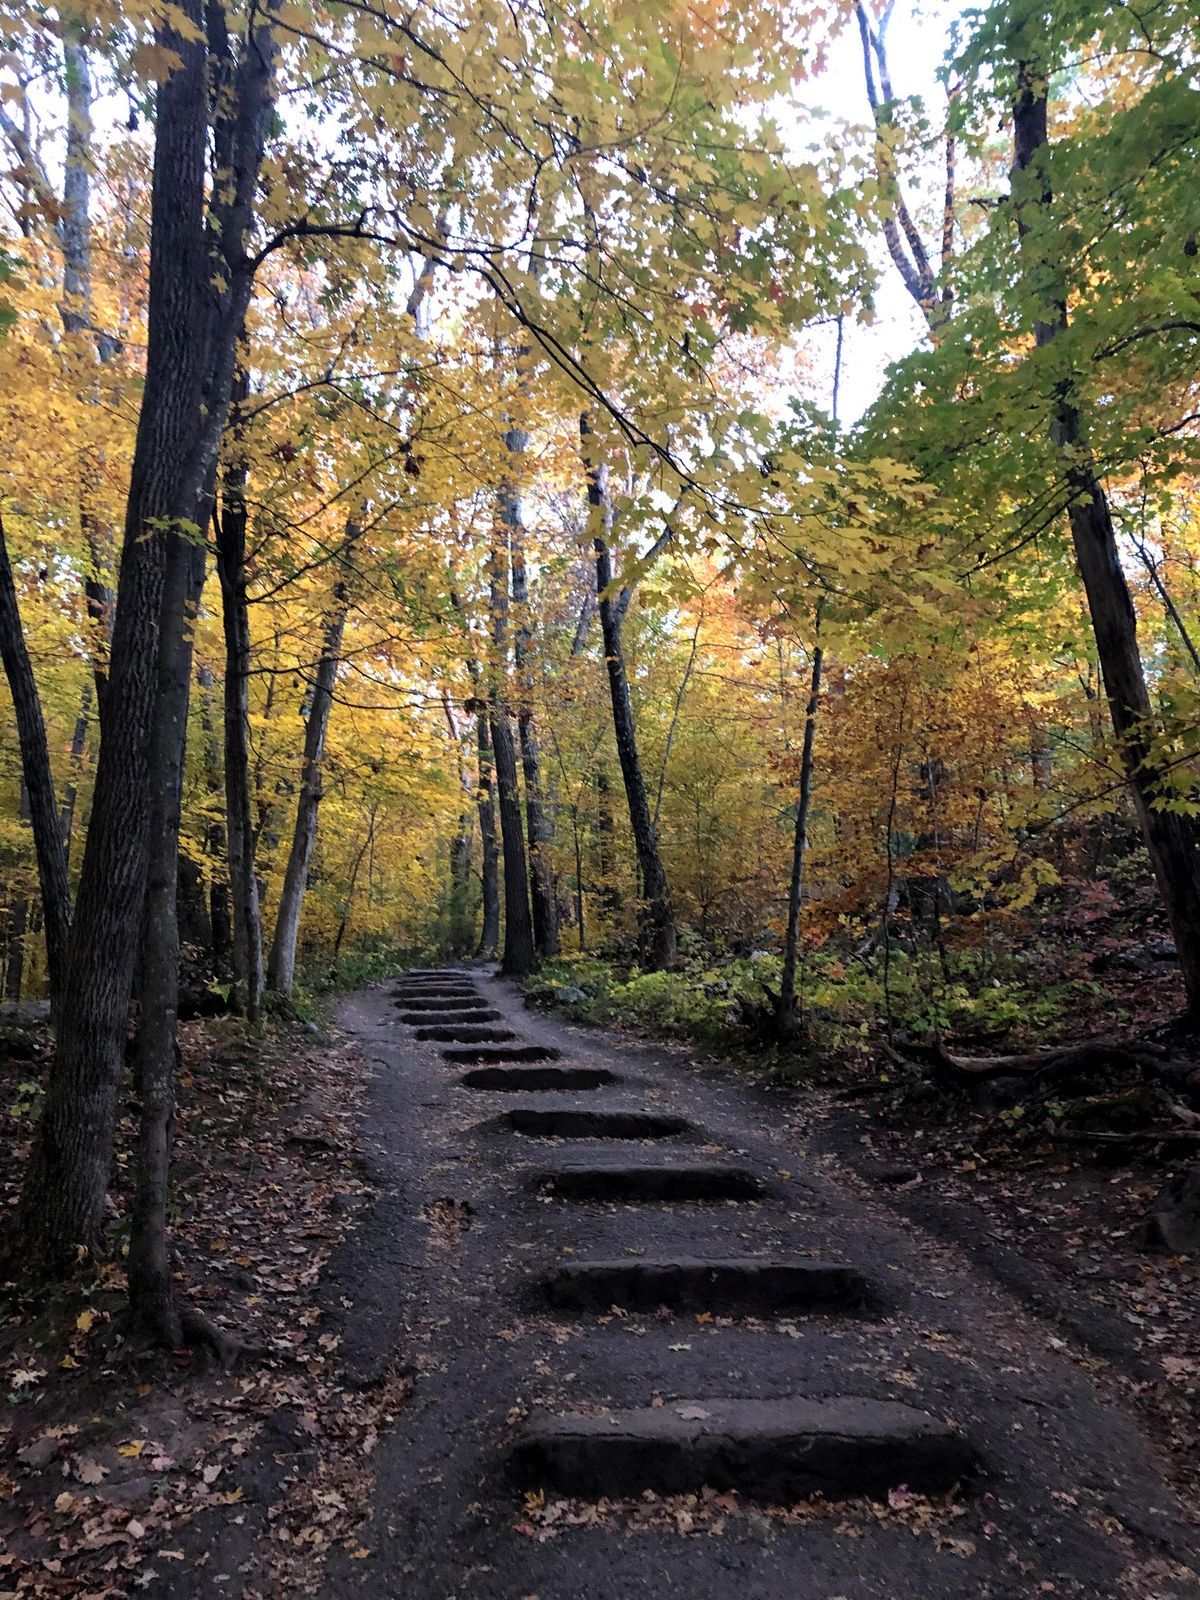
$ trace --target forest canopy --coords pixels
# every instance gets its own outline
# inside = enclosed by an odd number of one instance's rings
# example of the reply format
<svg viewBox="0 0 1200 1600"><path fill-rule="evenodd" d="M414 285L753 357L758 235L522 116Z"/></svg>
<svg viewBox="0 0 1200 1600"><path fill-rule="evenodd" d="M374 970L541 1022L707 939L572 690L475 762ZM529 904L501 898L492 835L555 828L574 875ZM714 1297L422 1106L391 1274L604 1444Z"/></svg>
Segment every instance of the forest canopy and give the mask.
<svg viewBox="0 0 1200 1600"><path fill-rule="evenodd" d="M1200 68L1193 6L1001 1L938 16L947 51L936 73L894 4L630 0L399 7L390 0L225 0L35 7L0 5L2 264L0 547L0 968L8 1001L51 1000L57 1049L27 1173L21 1226L39 1260L99 1248L119 1083L131 1048L144 1119L130 1254L130 1292L149 1326L182 1341L164 1241L177 1014L227 1008L251 1022L424 954L495 957L515 977L548 962L616 961L627 978L720 967L776 1041L831 1047L857 1031L1056 1024L1105 983L1098 950L1046 973L1039 926L1085 925L1119 894L1137 902L1192 1016L1200 1007L1197 696L1200 679Z"/></svg>

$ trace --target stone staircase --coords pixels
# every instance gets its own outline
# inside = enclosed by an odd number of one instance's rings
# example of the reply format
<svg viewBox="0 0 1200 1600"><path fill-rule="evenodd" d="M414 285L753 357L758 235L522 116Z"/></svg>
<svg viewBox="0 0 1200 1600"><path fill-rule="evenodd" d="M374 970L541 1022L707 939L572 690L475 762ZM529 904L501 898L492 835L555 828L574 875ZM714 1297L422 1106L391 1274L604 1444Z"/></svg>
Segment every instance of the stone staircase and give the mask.
<svg viewBox="0 0 1200 1600"><path fill-rule="evenodd" d="M665 1310L714 1317L860 1317L877 1312L888 1299L881 1287L849 1263L803 1256L704 1254L713 1208L768 1206L779 1201L769 1175L709 1151L707 1131L684 1118L633 1102L620 1073L572 1061L556 1048L521 1040L465 971L409 972L394 987L402 1021L421 1041L443 1044L442 1058L463 1092L503 1100L492 1126L506 1138L559 1141L553 1153L528 1161L522 1185L534 1201L581 1209L580 1246L569 1262L545 1262L530 1274L529 1297L552 1316ZM962 1430L914 1405L857 1394L842 1374L830 1370L826 1393L758 1401L710 1392L712 1381L685 1399L624 1409L582 1398L572 1409L534 1412L508 1450L504 1468L515 1488L589 1498L723 1491L785 1505L813 1495L885 1497L891 1489L943 1493L971 1480L977 1454ZM585 1209L599 1205L635 1208L685 1207L692 1221L687 1252L588 1258ZM594 1107L556 1107L540 1097L560 1093L596 1095Z"/></svg>

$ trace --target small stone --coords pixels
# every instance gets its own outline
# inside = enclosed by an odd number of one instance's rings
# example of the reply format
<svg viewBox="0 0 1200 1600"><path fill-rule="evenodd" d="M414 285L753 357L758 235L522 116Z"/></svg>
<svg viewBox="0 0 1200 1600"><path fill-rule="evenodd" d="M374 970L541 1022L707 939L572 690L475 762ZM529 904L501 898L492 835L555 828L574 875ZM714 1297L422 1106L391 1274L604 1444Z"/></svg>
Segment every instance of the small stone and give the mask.
<svg viewBox="0 0 1200 1600"><path fill-rule="evenodd" d="M41 1470L52 1462L60 1453L61 1441L53 1434L45 1434L17 1452L17 1459L23 1464L35 1470Z"/></svg>

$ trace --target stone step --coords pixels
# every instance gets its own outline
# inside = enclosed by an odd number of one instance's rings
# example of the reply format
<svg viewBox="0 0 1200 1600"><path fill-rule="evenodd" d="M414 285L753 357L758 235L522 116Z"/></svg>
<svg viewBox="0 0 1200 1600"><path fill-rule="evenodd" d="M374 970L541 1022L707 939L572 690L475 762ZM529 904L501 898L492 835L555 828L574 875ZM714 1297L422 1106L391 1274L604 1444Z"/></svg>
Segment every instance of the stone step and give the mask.
<svg viewBox="0 0 1200 1600"><path fill-rule="evenodd" d="M405 1025L416 1027L426 1027L434 1024L447 1027L460 1026L472 1027L494 1022L504 1022L504 1013L494 1010L480 1009L459 1011L422 1010L403 1012L398 1020Z"/></svg>
<svg viewBox="0 0 1200 1600"><path fill-rule="evenodd" d="M452 968L440 969L411 969L405 973L400 975L397 981L415 982L426 981L440 981L448 978L461 979L469 978L469 974L462 969Z"/></svg>
<svg viewBox="0 0 1200 1600"><path fill-rule="evenodd" d="M532 1091L572 1091L591 1090L621 1081L607 1069L594 1068L542 1066L490 1066L478 1068L463 1075L460 1081L465 1087L482 1090L493 1090L514 1093Z"/></svg>
<svg viewBox="0 0 1200 1600"><path fill-rule="evenodd" d="M482 996L474 994L457 996L441 996L403 995L395 997L394 1004L399 1008L413 1011L444 1012L454 1012L460 1010L487 1010L490 1003Z"/></svg>
<svg viewBox="0 0 1200 1600"><path fill-rule="evenodd" d="M656 1113L526 1107L517 1107L503 1114L502 1122L511 1130L528 1136L571 1138L607 1138L636 1140L674 1137L692 1131L692 1125L683 1117Z"/></svg>
<svg viewBox="0 0 1200 1600"><path fill-rule="evenodd" d="M694 1493L706 1487L785 1505L816 1494L831 1498L866 1496L881 1498L898 1485L923 1493L945 1492L971 1475L975 1454L959 1429L905 1404L857 1395L821 1400L795 1398L674 1400L661 1407L585 1414L535 1414L510 1451L509 1468L520 1486L587 1498L628 1498L646 1493Z"/></svg>
<svg viewBox="0 0 1200 1600"><path fill-rule="evenodd" d="M392 993L396 999L424 999L483 998L474 985L463 984L461 985L442 985L396 986Z"/></svg>
<svg viewBox="0 0 1200 1600"><path fill-rule="evenodd" d="M574 1200L630 1201L707 1201L755 1199L767 1192L762 1180L749 1169L717 1161L694 1160L674 1163L599 1158L590 1162L559 1163L536 1169L529 1178L533 1187L547 1189L560 1198Z"/></svg>
<svg viewBox="0 0 1200 1600"><path fill-rule="evenodd" d="M418 1040L448 1043L474 1044L499 1043L515 1040L519 1036L511 1030L486 1026L473 1026L460 1024L456 1026L444 1025L418 1027L415 1035Z"/></svg>
<svg viewBox="0 0 1200 1600"><path fill-rule="evenodd" d="M643 1257L571 1262L558 1265L541 1282L542 1295L554 1308L607 1312L612 1307L651 1312L663 1305L675 1311L739 1314L861 1310L879 1299L870 1281L855 1268L838 1263L800 1258L782 1259L743 1257L714 1260L684 1257L673 1259Z"/></svg>
<svg viewBox="0 0 1200 1600"><path fill-rule="evenodd" d="M446 992L478 992L478 987L471 979L444 979L437 982L426 982L418 983L402 980L393 985L393 992L416 994L440 994Z"/></svg>
<svg viewBox="0 0 1200 1600"><path fill-rule="evenodd" d="M479 1044L448 1049L442 1052L443 1060L458 1065L483 1065L488 1064L545 1062L561 1060L561 1052L555 1048L535 1045L499 1044L491 1045Z"/></svg>

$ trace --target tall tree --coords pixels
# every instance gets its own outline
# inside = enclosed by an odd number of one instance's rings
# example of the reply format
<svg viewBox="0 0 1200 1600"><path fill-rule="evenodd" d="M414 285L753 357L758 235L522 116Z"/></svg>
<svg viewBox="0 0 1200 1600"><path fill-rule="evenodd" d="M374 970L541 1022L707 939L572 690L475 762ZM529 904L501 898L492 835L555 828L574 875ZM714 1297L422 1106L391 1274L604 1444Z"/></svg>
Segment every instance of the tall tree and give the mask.
<svg viewBox="0 0 1200 1600"><path fill-rule="evenodd" d="M502 487L488 565L492 644L488 716L494 764L503 864L504 929L501 970L510 977L531 973L536 965L517 755L509 697L507 665L510 597L510 580L507 529L516 513L511 503L514 492L510 484Z"/></svg>
<svg viewBox="0 0 1200 1600"><path fill-rule="evenodd" d="M639 922L642 959L650 971L668 970L675 964L677 943L674 913L646 788L638 746L636 724L622 641L622 627L633 593L629 586L616 592L611 553L613 514L607 463L595 460L592 431L585 412L580 419L580 435L586 475L590 527L595 557L598 600L617 751L623 779L640 876ZM671 537L669 525L655 542L645 560L654 559Z"/></svg>
<svg viewBox="0 0 1200 1600"><path fill-rule="evenodd" d="M488 959L494 958L499 948L500 927L499 856L496 833L495 770L491 733L491 722L487 700L477 697L472 703L475 712L478 767L477 791L481 841L481 927L475 956Z"/></svg>
<svg viewBox="0 0 1200 1600"><path fill-rule="evenodd" d="M538 955L546 959L559 954L558 908L552 861L554 834L545 796L533 698L533 678L530 658L532 633L529 617L529 592L523 516L519 497L514 491L503 499L512 575L512 599L519 615L512 645L518 701L517 722L524 786L534 940ZM505 436L506 447L512 456L520 456L528 446L526 430L511 428Z"/></svg>
<svg viewBox="0 0 1200 1600"><path fill-rule="evenodd" d="M71 900L65 848L38 689L22 629L17 594L3 526L0 517L0 655L12 697L21 756L22 772L38 867L52 1004L58 1005L64 990L71 916Z"/></svg>
<svg viewBox="0 0 1200 1600"><path fill-rule="evenodd" d="M221 588L225 654L223 731L226 826L233 934L233 999L235 1008L253 1022L261 1016L265 977L258 883L255 867L256 834L251 791L250 707L251 642L246 572L247 510L246 499L248 470L244 454L239 448L240 430L236 408L230 433L232 453L224 468L219 510L216 520L216 562ZM236 407L245 398L245 378L239 374L234 400Z"/></svg>
<svg viewBox="0 0 1200 1600"><path fill-rule="evenodd" d="M1138 641L1137 616L1121 561L1110 504L1090 447L1087 422L1075 377L1058 364L1045 368L1051 379L1049 434L1066 490L1067 515L1076 562L1084 587L1110 714L1143 834L1177 948L1191 1013L1200 1016L1200 831L1194 818L1169 805L1168 756L1164 756ZM1012 203L1016 218L1022 275L1035 313L1034 334L1037 350L1049 350L1071 325L1055 241L1048 113L1049 63L1028 50L1037 41L1027 26L1013 40L1016 82L1013 122Z"/></svg>
<svg viewBox="0 0 1200 1600"><path fill-rule="evenodd" d="M321 648L306 705L306 721L297 809L267 969L268 989L285 998L292 994L301 915L315 842L322 795L326 741L342 651L343 638L350 605L349 569L355 547L361 535L361 523L348 523L336 560L339 570L323 626Z"/></svg>
<svg viewBox="0 0 1200 1600"><path fill-rule="evenodd" d="M151 771L151 751L184 734L171 706L163 706L157 735L160 647L172 654L186 628L187 571L205 515L234 374L235 352L252 288L255 263L247 249L273 91L275 48L270 12L256 13L238 49L230 41L224 7L186 0L158 30L159 59L171 63L156 93L147 362L126 514L108 691L109 703L70 946L69 971L54 1061L22 1193L21 1228L33 1258L47 1265L77 1262L79 1249L95 1250L100 1245L129 1001L143 910L153 786L171 784L171 774ZM157 812L169 832L173 807L164 786ZM173 1045L168 1060L154 1063L158 1074L173 1071ZM169 1120L170 1091L158 1097ZM209 188L209 154L218 180ZM210 81L222 90L210 99Z"/></svg>

